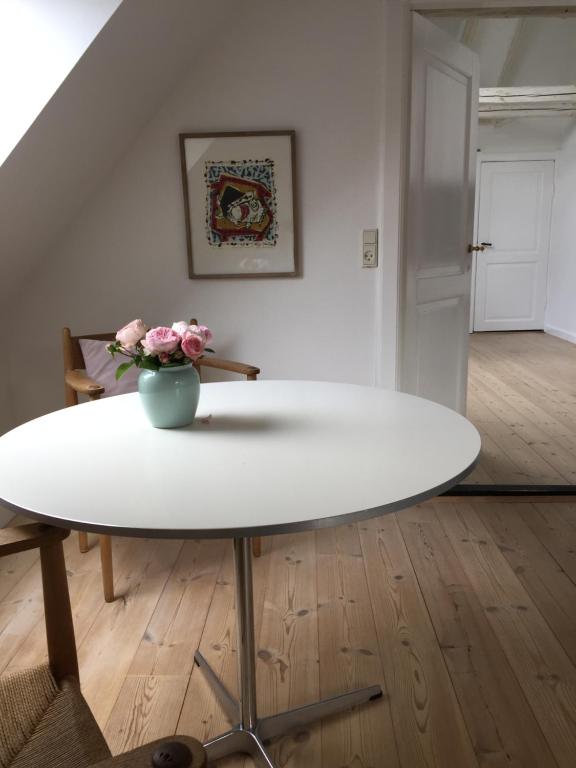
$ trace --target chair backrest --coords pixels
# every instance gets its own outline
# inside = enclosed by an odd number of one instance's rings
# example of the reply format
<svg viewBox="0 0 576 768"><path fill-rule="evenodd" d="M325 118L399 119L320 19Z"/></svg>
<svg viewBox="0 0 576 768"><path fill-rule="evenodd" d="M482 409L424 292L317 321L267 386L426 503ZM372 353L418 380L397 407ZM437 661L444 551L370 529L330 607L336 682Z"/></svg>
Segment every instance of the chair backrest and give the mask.
<svg viewBox="0 0 576 768"><path fill-rule="evenodd" d="M98 334L83 334L79 336L72 336L69 327L64 327L62 333L64 364L65 371L68 370L85 369L85 365L80 343L80 339L86 339L106 341L112 341L116 338L114 332Z"/></svg>
<svg viewBox="0 0 576 768"><path fill-rule="evenodd" d="M78 393L67 383L66 378L68 372L85 369L85 363L80 343L80 339L89 339L103 341L113 341L116 333L86 334L79 336L72 336L69 328L65 327L62 331L63 359L64 365L65 389L65 401L67 406L78 405Z"/></svg>

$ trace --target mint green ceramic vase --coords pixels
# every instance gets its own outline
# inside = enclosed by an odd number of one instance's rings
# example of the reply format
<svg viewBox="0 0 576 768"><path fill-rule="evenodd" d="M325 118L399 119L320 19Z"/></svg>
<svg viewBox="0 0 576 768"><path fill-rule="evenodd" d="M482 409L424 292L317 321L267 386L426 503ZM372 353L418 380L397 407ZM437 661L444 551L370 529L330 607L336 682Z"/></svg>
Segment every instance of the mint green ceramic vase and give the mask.
<svg viewBox="0 0 576 768"><path fill-rule="evenodd" d="M138 380L138 389L144 410L149 420L154 427L161 428L173 428L185 426L193 422L198 404L200 392L200 381L198 373L192 364L162 367L158 371L142 370Z"/></svg>

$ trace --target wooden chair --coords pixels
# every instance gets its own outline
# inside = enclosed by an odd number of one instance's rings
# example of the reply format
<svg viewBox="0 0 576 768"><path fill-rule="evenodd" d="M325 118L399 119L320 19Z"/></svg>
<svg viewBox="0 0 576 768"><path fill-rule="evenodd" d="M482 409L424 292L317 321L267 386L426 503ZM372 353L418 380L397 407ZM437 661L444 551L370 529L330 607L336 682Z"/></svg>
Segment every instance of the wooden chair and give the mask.
<svg viewBox="0 0 576 768"><path fill-rule="evenodd" d="M79 339L87 339L103 341L113 341L116 333L87 334L72 336L70 329L66 326L62 332L65 390L65 406L74 406L78 404L78 395L82 394L93 400L99 399L105 392L104 386L90 378L85 371L85 363ZM261 370L257 367L216 357L212 355L207 355L196 362L196 367L201 375L202 368L211 368L238 374L251 381L256 380ZM107 602L115 600L114 591L113 566L111 538L107 535L100 535L99 540L104 597ZM79 550L84 553L88 551L88 535L84 532L79 532ZM253 538L253 554L258 558L261 553L261 538ZM190 324L197 324L196 320L192 319Z"/></svg>
<svg viewBox="0 0 576 768"><path fill-rule="evenodd" d="M32 524L0 530L0 557L38 548L40 552L48 657L48 664L7 674L0 678L0 768L143 768L167 764L177 768L203 768L206 764L205 749L193 738L180 736L156 741L113 758L100 729L80 691L77 656L62 541L69 535L69 531L41 524ZM180 744L171 751L183 754L180 762L163 760L171 742Z"/></svg>

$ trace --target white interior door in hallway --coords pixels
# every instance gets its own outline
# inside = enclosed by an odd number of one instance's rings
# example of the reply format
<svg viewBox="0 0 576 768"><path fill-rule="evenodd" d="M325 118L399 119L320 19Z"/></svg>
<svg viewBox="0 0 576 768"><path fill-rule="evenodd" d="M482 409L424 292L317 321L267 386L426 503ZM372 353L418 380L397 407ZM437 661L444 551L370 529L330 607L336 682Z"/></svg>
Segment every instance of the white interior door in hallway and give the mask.
<svg viewBox="0 0 576 768"><path fill-rule="evenodd" d="M554 183L554 160L537 161L489 161L480 163L480 184L476 242L486 249L477 253L473 327L475 331L543 330L546 304L551 215Z"/></svg>
<svg viewBox="0 0 576 768"><path fill-rule="evenodd" d="M478 58L476 54L453 40L428 20L414 13L409 179L406 212L406 243L403 256L403 280L401 324L401 359L400 386L404 391L426 397L463 413L466 403L471 262L468 246L473 235L478 87Z"/></svg>

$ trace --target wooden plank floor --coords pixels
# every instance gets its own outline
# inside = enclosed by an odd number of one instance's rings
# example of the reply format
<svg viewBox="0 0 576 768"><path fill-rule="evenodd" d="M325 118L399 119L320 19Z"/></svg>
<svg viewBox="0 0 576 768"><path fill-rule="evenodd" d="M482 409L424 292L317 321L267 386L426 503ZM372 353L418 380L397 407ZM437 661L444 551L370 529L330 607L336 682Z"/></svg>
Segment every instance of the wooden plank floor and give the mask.
<svg viewBox="0 0 576 768"><path fill-rule="evenodd" d="M472 333L470 340L468 415L482 435L483 447L480 463L466 483L533 484L576 484L576 345L547 334L536 332L495 333Z"/></svg>
<svg viewBox="0 0 576 768"><path fill-rule="evenodd" d="M274 747L277 764L285 768L573 768L576 763L576 504L430 503L393 515L337 529L266 539L263 557L255 562L259 702L263 715L364 684L381 683L386 696L378 702L286 738ZM230 542L113 540L118 600L110 605L102 600L97 546L81 556L74 534L65 544L84 692L115 753L178 730L204 739L225 729L226 723L191 656L198 644L231 689L235 689L234 593ZM37 555L29 552L0 560L0 673L42 662L45 652ZM226 768L252 766L248 757L220 762Z"/></svg>

